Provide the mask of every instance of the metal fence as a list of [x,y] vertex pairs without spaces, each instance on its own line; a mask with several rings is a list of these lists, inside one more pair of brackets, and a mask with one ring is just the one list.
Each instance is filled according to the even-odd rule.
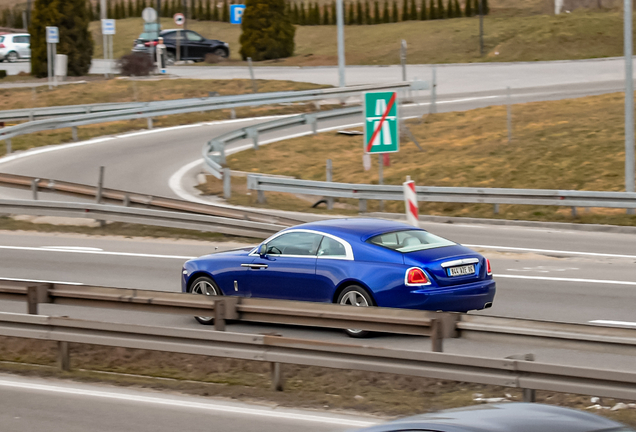
[[[281,391],[283,386],[280,364],[296,364],[332,368],[378,372],[522,388],[525,400],[533,400],[533,393],[524,390],[545,390],[636,400],[636,373],[550,364],[512,358],[502,359],[398,349],[376,348],[367,345],[284,338],[279,336],[243,334],[202,329],[181,329],[78,320],[58,317],[0,313],[0,335],[14,337],[58,341],[60,367],[65,370],[70,369],[69,342],[263,361],[273,363],[273,386]],[[0,299],[28,299],[29,312],[36,314],[38,303],[50,303],[176,313],[201,314],[215,317],[222,325],[217,325],[217,330],[225,330],[225,319],[242,319],[247,321],[270,322],[340,328],[351,326],[378,331],[384,329],[400,333],[431,335],[433,351],[441,351],[441,338],[449,332],[449,323],[458,327],[472,326],[472,331],[477,332],[479,323],[462,323],[460,314],[438,314],[431,312],[376,308],[356,308],[348,306],[271,300],[232,298],[214,298],[184,294],[49,284],[34,284],[0,281]],[[580,326],[591,329],[584,337],[588,341],[596,338],[598,343],[623,344],[634,350],[636,330],[604,328],[605,336],[601,336],[598,326]],[[511,335],[537,332],[536,323],[524,319],[525,327],[511,326],[515,320],[486,317],[492,323],[481,323],[482,331],[493,331],[494,326]],[[576,332],[564,332],[561,323],[539,323],[544,326],[541,337],[554,338],[557,342],[574,337]],[[450,317],[442,321],[435,317],[443,315]],[[438,336],[439,350],[435,349],[435,340]]]
[[[334,88],[299,91],[261,93],[203,98],[149,102],[140,105],[133,103],[130,107],[122,103],[122,109],[100,111],[89,114],[65,115],[56,115],[73,108],[67,106],[48,109],[42,112],[42,116],[51,116],[55,117],[32,121],[0,129],[0,139],[5,140],[7,147],[7,153],[11,153],[11,139],[19,135],[47,130],[66,128],[72,128],[73,139],[77,140],[77,126],[137,119],[148,119],[148,127],[152,129],[152,118],[162,116],[252,106],[330,100],[336,100],[338,104],[351,97],[360,97],[365,91],[390,90],[422,90],[426,88],[426,83],[420,81],[412,82],[404,82],[387,84],[355,86],[344,88]],[[0,114],[8,117],[26,114],[11,111]],[[35,118],[35,111],[30,115]],[[84,110],[86,105],[79,108]]]
[[[418,201],[463,203],[507,204],[558,206],[579,207],[599,207],[632,209],[636,208],[636,192],[613,192],[591,191],[522,189],[416,186]],[[396,185],[353,184],[304,180],[258,175],[248,175],[247,188],[258,192],[259,202],[264,200],[264,191],[280,192],[338,198],[358,199],[360,212],[366,211],[367,200],[404,201],[403,187]]]

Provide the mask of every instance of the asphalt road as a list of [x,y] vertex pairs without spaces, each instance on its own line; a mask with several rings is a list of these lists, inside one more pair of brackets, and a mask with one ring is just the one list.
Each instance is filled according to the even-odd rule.
[[132,389],[47,379],[20,377],[0,374],[0,423],[3,432],[31,432],[36,431],[59,432],[168,432],[181,431],[196,432],[200,431],[231,432],[296,432],[300,430],[310,432],[341,431],[365,427],[382,421],[372,417],[359,417],[281,408],[276,406],[254,405],[215,398],[194,397],[147,390]]

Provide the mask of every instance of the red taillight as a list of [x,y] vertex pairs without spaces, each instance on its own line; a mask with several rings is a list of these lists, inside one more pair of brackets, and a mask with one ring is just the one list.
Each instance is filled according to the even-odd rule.
[[159,43],[156,41],[150,41],[152,42],[147,42],[143,44],[147,47],[154,46],[155,46]]
[[491,266],[489,259],[486,259],[487,269],[487,273],[488,275],[492,275],[492,271]]
[[5,48],[5,45],[4,44],[0,44],[0,49]]
[[430,282],[425,274],[421,269],[417,268],[412,268],[407,271],[407,275],[406,280],[407,284],[420,285],[425,284],[429,284]]

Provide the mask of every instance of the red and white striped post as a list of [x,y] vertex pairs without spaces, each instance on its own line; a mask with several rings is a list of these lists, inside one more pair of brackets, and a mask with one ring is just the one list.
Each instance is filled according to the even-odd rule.
[[415,186],[415,182],[411,180],[410,176],[406,176],[406,180],[403,184],[404,190],[404,195],[406,214],[406,218],[408,223],[414,226],[419,227],[419,217],[417,199],[416,191]]

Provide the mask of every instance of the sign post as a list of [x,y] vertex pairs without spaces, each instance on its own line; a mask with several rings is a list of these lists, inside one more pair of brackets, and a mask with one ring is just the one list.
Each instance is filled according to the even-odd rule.
[[244,13],[246,6],[242,4],[236,4],[234,5],[230,5],[230,24],[241,24],[242,22],[242,17]]
[[[173,17],[175,24],[180,27],[184,25],[185,23],[185,16],[181,13],[176,13]],[[181,51],[180,47],[181,35],[181,30],[180,28],[177,32],[177,47],[176,60],[177,62],[181,60]]]
[[113,74],[112,68],[113,52],[113,36],[116,32],[115,21],[114,19],[102,19],[101,22],[102,29],[102,33],[105,39],[105,50],[104,56],[108,61],[108,76]]
[[[151,7],[145,7],[142,12],[142,17],[144,21],[144,33],[147,33],[151,42],[159,38],[160,26],[157,22],[158,15],[156,10]],[[150,46],[150,54],[153,62],[155,58],[155,46],[151,43]]]
[[56,55],[56,44],[59,43],[59,31],[58,27],[52,26],[47,26],[46,29],[47,56],[47,66],[49,89],[51,89],[51,79],[53,76],[53,85],[57,86],[57,82],[54,72],[54,63]]

